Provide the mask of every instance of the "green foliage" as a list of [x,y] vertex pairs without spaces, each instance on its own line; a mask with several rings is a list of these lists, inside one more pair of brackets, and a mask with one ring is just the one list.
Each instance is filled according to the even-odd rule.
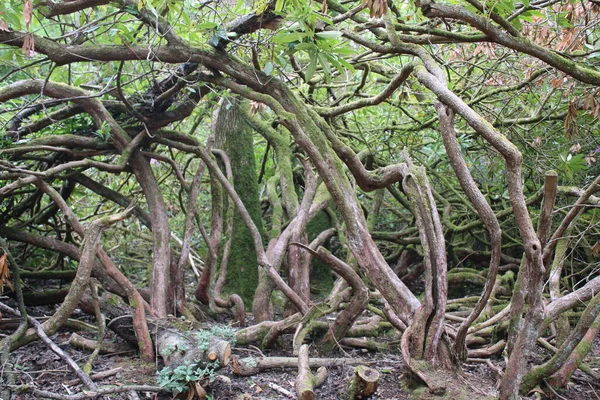
[[179,393],[187,391],[189,382],[195,382],[207,377],[211,382],[214,381],[219,365],[218,361],[208,363],[204,368],[197,364],[187,363],[174,368],[165,367],[158,372],[158,385],[164,389]]
[[234,337],[235,335],[235,329],[228,326],[222,326],[214,325],[208,330],[199,330],[194,333],[197,344],[198,349],[204,351],[208,350],[211,337],[218,337],[224,340],[228,341],[233,345],[235,345]]
[[568,181],[572,181],[575,175],[584,171],[588,169],[586,163],[584,156],[580,154],[573,155],[569,153],[564,153],[559,156],[560,159],[559,170],[566,177]]

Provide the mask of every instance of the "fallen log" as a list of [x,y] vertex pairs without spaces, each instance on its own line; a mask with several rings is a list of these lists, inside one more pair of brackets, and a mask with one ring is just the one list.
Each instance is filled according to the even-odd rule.
[[231,346],[229,342],[213,334],[209,331],[202,331],[181,332],[169,329],[165,329],[158,333],[156,342],[159,353],[162,357],[166,366],[173,368],[187,363],[204,366],[212,362],[218,362],[219,367],[223,367],[229,365],[231,354]]
[[[267,369],[282,368],[298,368],[298,357],[248,357],[240,359],[234,356],[231,360],[233,371],[236,375],[245,376],[255,375]],[[308,362],[309,368],[328,367],[363,364],[364,360],[353,358],[309,358]]]
[[327,371],[324,366],[318,367],[317,375],[313,375],[310,369],[308,353],[308,345],[302,345],[299,351],[298,362],[298,372],[295,384],[296,392],[299,400],[314,400],[315,396],[314,389],[322,385],[327,378]]
[[[87,350],[93,351],[100,345],[97,341],[85,338],[81,336],[74,332],[69,339],[69,344],[74,347]],[[122,344],[106,342],[103,342],[100,346],[100,353],[105,354],[116,353],[120,353],[138,350],[126,344]]]

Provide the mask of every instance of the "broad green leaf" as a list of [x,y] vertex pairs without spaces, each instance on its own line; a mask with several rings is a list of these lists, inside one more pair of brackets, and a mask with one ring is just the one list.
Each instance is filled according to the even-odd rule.
[[212,22],[203,22],[199,24],[196,26],[200,29],[209,30],[215,29],[218,25],[216,23]]
[[323,53],[317,53],[317,56],[322,67],[326,82],[329,83],[331,80],[331,67],[329,62]]
[[274,66],[272,62],[267,62],[264,67],[263,71],[266,75],[270,76],[273,72],[274,70]]
[[316,71],[317,65],[317,56],[316,52],[310,52],[310,61],[306,71],[305,74],[306,81],[309,81],[313,76]]
[[343,33],[339,31],[325,31],[321,32],[318,32],[314,35],[320,38],[329,39],[335,39],[339,38],[343,36]]
[[275,10],[274,8],[275,13],[280,13],[283,9],[283,7],[285,0],[277,0],[275,6]]
[[303,32],[278,32],[273,38],[273,42],[276,43],[280,44],[293,42],[302,40],[303,38],[308,36],[307,33]]

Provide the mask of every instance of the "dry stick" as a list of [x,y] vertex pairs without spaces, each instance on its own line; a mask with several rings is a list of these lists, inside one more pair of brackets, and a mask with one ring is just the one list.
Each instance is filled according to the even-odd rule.
[[497,313],[497,314],[478,325],[469,328],[468,334],[472,334],[477,332],[483,329],[495,324],[505,318],[510,312],[510,304],[508,304],[503,310]]
[[[38,336],[49,348],[69,365],[69,366],[79,378],[84,385],[91,390],[95,390],[96,386],[90,378],[77,364],[71,357],[60,349],[46,334],[42,325],[35,318],[28,316],[27,318],[30,324],[32,324]],[[9,312],[20,317],[21,313],[1,303],[0,304],[0,309],[6,312]]]
[[[538,224],[538,236],[543,247],[547,247],[548,238],[552,227],[552,213],[557,195],[558,181],[558,174],[554,171],[549,171],[545,173],[544,196]],[[550,244],[555,248],[554,259],[551,266],[545,263],[550,260],[544,260],[546,268],[546,272],[551,300],[555,300],[561,297],[560,288],[560,277],[562,272],[564,257],[570,240],[567,238],[559,238],[557,244]],[[570,327],[568,319],[565,315],[561,315],[555,323],[557,334],[556,342],[559,346],[568,334]],[[565,232],[567,235],[571,228],[570,226]]]
[[[154,352],[152,343],[148,329],[144,308],[147,308],[152,315],[150,308],[130,281],[118,269],[103,249],[99,247],[96,255],[104,266],[108,275],[117,281],[127,293],[130,305],[133,311],[133,324],[140,348],[140,353],[143,360],[150,361],[154,359]],[[45,182],[41,181],[36,183],[38,187],[50,196],[63,212],[67,221],[78,235],[84,237],[84,230],[83,226],[58,192]]]
[[545,314],[545,318],[542,325],[542,330],[546,329],[550,324],[554,320],[562,313],[584,302],[589,300],[600,291],[600,276],[597,276],[580,288],[552,302],[546,306]]
[[[115,375],[122,371],[123,369],[122,367],[118,367],[112,369],[103,371],[90,375],[90,379],[94,381],[102,380],[104,379]],[[80,382],[79,379],[74,379],[65,383],[68,386],[72,386],[77,384]]]
[[139,391],[163,393],[168,393],[169,391],[161,387],[141,385],[118,386],[96,389],[92,391],[84,391],[78,394],[72,395],[65,395],[36,389],[28,385],[22,385],[20,386],[11,386],[12,389],[18,392],[31,392],[39,398],[46,398],[60,400],[81,400],[93,398],[104,395],[134,391]]
[[126,344],[107,342],[100,343],[97,341],[91,339],[87,339],[81,336],[76,333],[72,333],[69,339],[69,343],[71,346],[93,351],[99,349],[102,354],[119,353],[128,352],[132,352],[136,350],[130,346]]
[[544,248],[546,246],[552,225],[552,218],[554,205],[556,200],[558,185],[558,174],[554,171],[549,171],[545,173],[544,196],[538,223],[538,236],[541,244]]
[[462,322],[457,331],[454,346],[454,351],[463,362],[467,358],[466,338],[469,327],[479,316],[485,307],[493,291],[500,262],[502,232],[498,221],[494,212],[479,189],[469,170],[461,152],[454,128],[454,113],[451,108],[437,101],[436,106],[440,123],[440,130],[449,160],[463,190],[472,203],[490,234],[491,250],[491,255],[488,272],[483,292],[477,303],[467,318]]

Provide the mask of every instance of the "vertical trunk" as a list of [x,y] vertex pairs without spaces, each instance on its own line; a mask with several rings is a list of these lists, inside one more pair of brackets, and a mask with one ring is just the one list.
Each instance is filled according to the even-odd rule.
[[145,196],[152,219],[153,247],[153,262],[151,307],[158,317],[163,318],[170,314],[174,314],[174,298],[175,294],[171,277],[171,267],[170,230],[167,209],[159,186],[153,173],[148,160],[144,159],[141,153],[136,151],[130,158],[130,163]]
[[[243,115],[245,112],[243,104],[238,98],[228,97],[222,102],[215,125],[215,148],[223,150],[230,158],[233,175],[233,185],[243,202],[256,225],[262,231],[261,214],[258,191],[253,140],[253,134]],[[227,268],[227,276],[224,289],[226,292],[239,294],[248,305],[252,300],[258,281],[258,263],[251,236],[248,229],[236,210],[235,210],[232,240],[232,249],[240,249],[231,253]]]
[[423,249],[426,281],[425,294],[422,304],[416,313],[411,329],[411,355],[418,359],[425,360],[433,366],[450,364],[449,360],[442,360],[444,353],[438,353],[441,335],[444,328],[444,318],[447,296],[447,267],[444,236],[432,193],[423,167],[410,166],[403,185],[411,201],[418,228]]

